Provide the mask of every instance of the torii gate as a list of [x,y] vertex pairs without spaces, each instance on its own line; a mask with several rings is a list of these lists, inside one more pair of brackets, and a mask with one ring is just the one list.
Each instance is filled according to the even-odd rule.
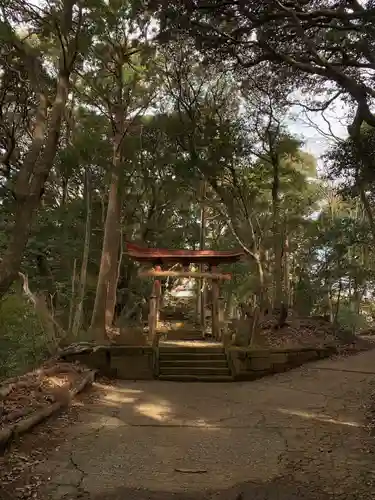
[[[243,250],[238,250],[228,251],[172,249],[145,248],[132,243],[127,243],[127,253],[129,257],[141,263],[148,263],[152,265],[152,269],[142,270],[139,271],[139,276],[144,277],[180,277],[202,279],[209,279],[212,283],[212,334],[213,338],[219,340],[221,327],[220,309],[219,305],[220,299],[219,280],[231,280],[231,275],[227,273],[220,273],[217,268],[219,264],[237,262],[245,256]],[[149,331],[149,338],[152,343],[155,339],[158,322],[158,315],[160,306],[161,286],[160,280],[155,279],[152,294],[150,298],[150,304],[148,321]],[[203,272],[163,270],[162,266],[170,267],[176,264],[180,264],[187,270],[190,264],[198,264],[202,266],[208,266],[208,272]]]

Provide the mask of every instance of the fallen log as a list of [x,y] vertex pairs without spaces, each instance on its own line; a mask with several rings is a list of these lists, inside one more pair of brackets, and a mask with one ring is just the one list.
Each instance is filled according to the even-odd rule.
[[84,376],[83,376],[81,380],[76,381],[76,382],[69,392],[69,402],[88,385],[93,383],[95,378],[96,372],[95,370],[91,370]]
[[34,371],[19,377],[14,377],[3,382],[0,386],[0,400],[6,398],[10,393],[13,389],[24,388],[33,388],[38,386],[41,378],[45,376],[49,377],[50,376],[63,374],[70,373],[77,373],[77,368],[73,365],[55,365],[57,366],[42,368]]
[[8,396],[16,385],[14,384],[9,384],[8,386],[0,387],[0,400],[3,399]]
[[6,446],[11,439],[13,431],[13,426],[8,426],[1,429],[0,430],[0,451],[2,451]]
[[51,416],[69,405],[74,397],[84,389],[87,385],[91,385],[94,381],[96,372],[93,369],[81,375],[80,379],[74,383],[73,387],[67,392],[66,397],[62,397],[59,401],[35,411],[33,414],[24,419],[19,422],[4,426],[0,431],[0,450],[4,450],[13,439],[27,432]]
[[33,408],[27,407],[29,408],[18,409],[20,410],[15,410],[10,413],[6,414],[2,419],[6,422],[13,422],[18,419],[23,418],[29,415],[33,412]]
[[14,438],[15,438],[31,429],[59,410],[64,406],[64,401],[59,401],[52,404],[37,411],[30,416],[13,425],[12,433]]

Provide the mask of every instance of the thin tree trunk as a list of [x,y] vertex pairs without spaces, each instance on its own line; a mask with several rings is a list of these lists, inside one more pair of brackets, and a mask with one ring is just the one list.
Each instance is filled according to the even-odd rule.
[[[289,286],[288,303],[290,308],[292,309],[294,308],[295,296],[296,277],[295,272],[295,267],[294,256],[292,253],[291,257],[291,261],[288,261],[290,266],[289,271],[289,275],[291,278],[289,281]],[[288,250],[289,252],[289,247]]]
[[329,281],[327,291],[327,302],[328,312],[331,324],[332,322],[333,324],[333,312],[332,293],[332,284],[330,280]]
[[[113,303],[113,309],[112,313],[113,317],[112,318],[112,322],[114,322],[115,321],[116,309],[117,304],[118,306],[117,294],[117,290],[121,275],[122,262],[123,258],[124,251],[123,238],[123,234],[122,227],[120,227],[120,235],[119,254],[117,270],[116,281],[116,285],[114,288],[115,295]],[[142,316],[142,313],[139,315]],[[141,321],[141,317],[140,318]]]
[[[359,286],[357,278],[355,276],[354,281],[354,287],[351,310],[357,315],[359,314],[360,308],[360,304],[361,300],[360,297]],[[354,334],[356,330],[357,325],[355,320],[352,325],[352,333]]]
[[259,284],[258,291],[258,297],[259,305],[260,309],[263,313],[265,309],[267,309],[268,304],[267,303],[265,289],[265,279],[263,267],[261,260],[259,256],[255,256],[255,262],[257,267]]
[[281,310],[283,299],[283,236],[281,230],[280,212],[279,193],[280,186],[279,173],[279,163],[278,158],[274,158],[272,162],[273,170],[272,196],[273,216],[273,239],[274,261],[274,285],[273,308],[277,310]]
[[289,253],[289,239],[287,233],[287,229],[285,229],[284,252],[284,302],[286,307],[289,308],[290,306],[290,276]]
[[85,231],[84,246],[81,266],[77,297],[74,318],[72,328],[72,333],[73,337],[77,337],[82,324],[82,319],[83,303],[86,289],[87,269],[89,256],[91,229],[92,207],[91,184],[91,172],[88,166],[85,171],[85,189],[84,196],[86,203],[86,214]]
[[338,318],[340,307],[341,297],[343,285],[342,280],[340,277],[339,284],[338,296],[337,298],[336,309],[333,322],[336,324],[338,323]]
[[[204,284],[205,284],[204,279],[198,280],[197,307],[197,320],[199,320],[201,326],[202,334],[204,334],[206,327],[205,312],[206,314],[206,292]],[[200,228],[200,241],[199,250],[205,250],[206,226],[206,210],[205,201],[207,186],[207,182],[203,179],[200,187],[201,191],[200,195],[201,201]],[[200,265],[200,272],[204,272],[204,265]]]
[[73,264],[73,268],[71,280],[71,295],[69,312],[68,327],[68,332],[72,331],[73,320],[74,316],[74,310],[76,294],[76,271],[77,263],[76,259],[74,259]]
[[[75,95],[74,91],[76,84],[78,75],[74,74],[72,77],[72,84],[71,86],[73,90],[70,106],[66,108],[65,119],[66,130],[65,137],[65,147],[72,147],[72,138],[75,126],[74,118],[75,104]],[[61,173],[60,171],[61,177],[62,190],[61,203],[62,206],[66,206],[68,200],[68,196],[69,176],[67,172],[62,171]]]
[[358,183],[359,191],[361,200],[371,229],[372,235],[373,240],[375,240],[375,222],[373,213],[367,196],[362,183]]
[[46,293],[46,302],[51,311],[56,308],[57,304],[57,290],[53,275],[49,266],[47,258],[44,252],[40,251],[36,258],[37,264],[38,273],[43,279],[45,285],[44,290]]
[[[111,276],[108,284],[107,297],[106,310],[105,315],[106,321],[105,319],[106,329],[112,326],[114,318],[117,300],[117,290],[120,273],[121,264],[122,256],[122,242],[121,240],[122,236],[122,232],[120,226],[117,232],[118,239],[116,243],[117,247],[117,256],[113,254],[113,260],[112,258],[113,265],[111,269]],[[120,220],[120,212],[118,215],[118,220]]]

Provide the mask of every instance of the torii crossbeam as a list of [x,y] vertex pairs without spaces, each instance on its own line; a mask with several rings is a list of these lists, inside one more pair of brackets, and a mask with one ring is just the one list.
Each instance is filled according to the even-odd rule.
[[[148,263],[152,265],[153,269],[143,270],[138,273],[142,277],[179,277],[203,279],[207,279],[211,280],[212,286],[212,334],[214,338],[218,340],[221,336],[221,332],[219,304],[219,280],[231,280],[231,275],[227,273],[220,273],[216,271],[219,264],[226,263],[232,263],[241,260],[244,256],[244,252],[240,250],[226,251],[204,250],[168,249],[148,248],[144,248],[133,243],[127,242],[127,255],[131,258],[141,263]],[[150,340],[154,340],[157,328],[158,316],[160,304],[161,286],[160,281],[156,279],[154,282],[153,291],[150,301],[149,318],[149,332]],[[165,265],[170,266],[175,264],[181,264],[185,269],[191,264],[199,264],[208,266],[210,272],[203,272],[163,270],[161,266]]]

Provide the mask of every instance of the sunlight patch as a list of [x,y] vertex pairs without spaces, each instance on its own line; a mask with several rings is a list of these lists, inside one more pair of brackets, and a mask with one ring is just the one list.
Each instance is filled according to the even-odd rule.
[[198,419],[194,421],[194,423],[197,427],[206,429],[207,430],[220,430],[220,427],[215,423],[212,424],[208,422],[203,419]]
[[321,414],[296,410],[282,409],[284,408],[278,408],[278,411],[284,414],[298,416],[302,418],[311,419],[319,421],[326,423],[330,423],[338,425],[343,425],[353,427],[359,428],[364,426],[357,422],[340,420]]
[[125,395],[113,393],[111,393],[103,395],[102,400],[107,402],[120,403],[133,403],[137,400],[136,399],[135,397],[129,397]]
[[120,387],[103,384],[96,381],[94,385],[100,389],[107,390],[107,391],[123,393],[136,394],[140,394],[144,391],[137,389],[122,388]]
[[143,415],[151,418],[160,422],[165,421],[170,416],[171,412],[170,408],[162,404],[152,403],[141,403],[136,406],[138,412]]

